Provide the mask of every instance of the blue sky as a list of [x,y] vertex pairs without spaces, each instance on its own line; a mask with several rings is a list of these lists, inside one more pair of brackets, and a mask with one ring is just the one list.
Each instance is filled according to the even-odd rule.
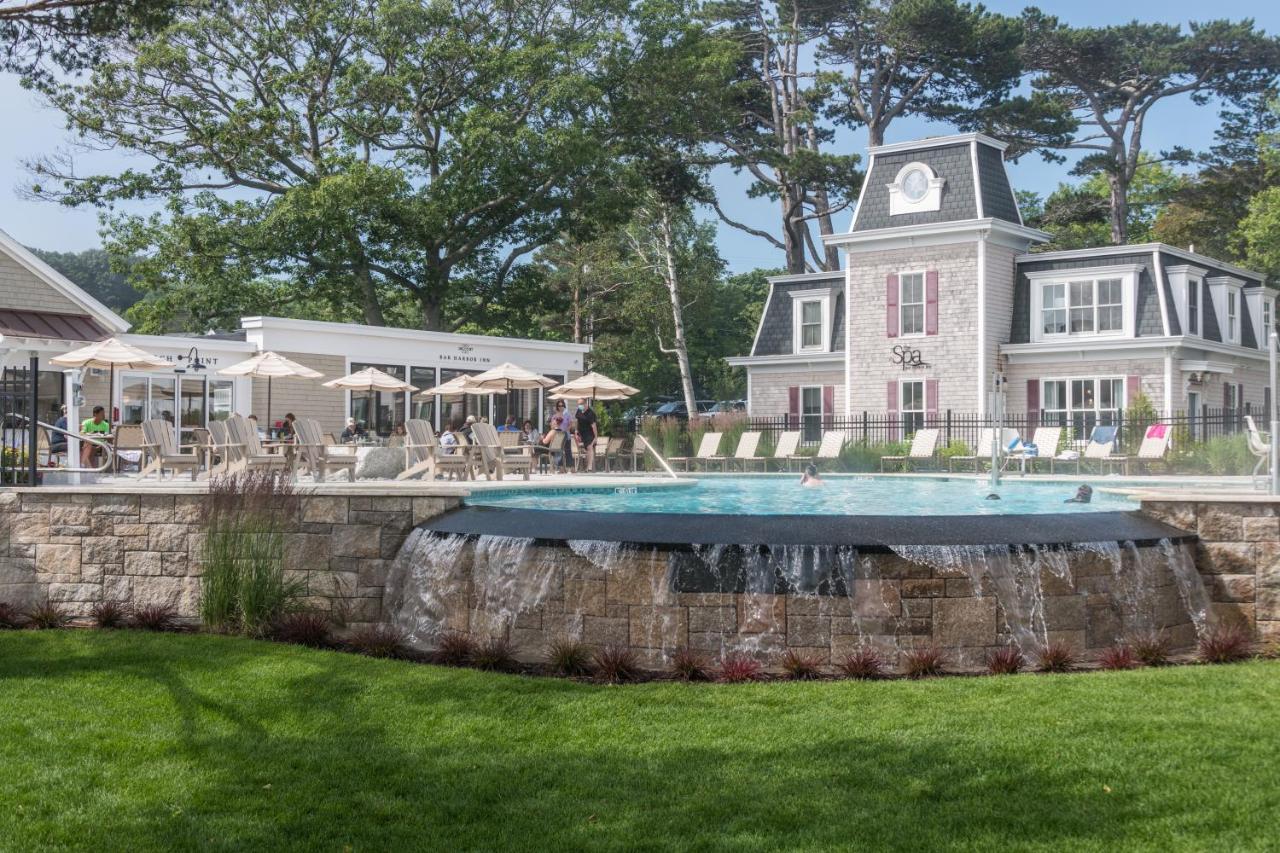
[[[66,146],[67,134],[60,114],[42,105],[34,95],[21,89],[12,75],[0,75],[0,110],[6,117],[7,132],[0,134],[0,227],[27,245],[69,252],[101,245],[96,211],[22,199],[16,189],[30,180],[22,161]],[[1271,34],[1280,33],[1280,3],[1265,3],[1258,0],[1218,0],[1211,4],[1189,0],[1131,0],[1121,3],[1098,0],[1074,0],[1070,2],[1042,2],[1040,7],[1077,26],[1118,23],[1130,20],[1181,22],[1211,18],[1252,18]],[[1218,117],[1214,107],[1197,107],[1187,97],[1162,104],[1152,111],[1144,137],[1149,151],[1177,144],[1200,150],[1211,144]],[[719,250],[733,272],[781,264],[780,253],[762,240],[722,225],[718,235]],[[767,200],[746,199],[746,180],[726,172],[715,177],[724,204],[749,224],[776,232],[775,206]],[[1010,167],[1015,187],[1047,194],[1066,176],[1070,165],[1046,164],[1033,155]],[[889,129],[887,142],[948,132],[950,128],[912,119],[899,119]],[[128,160],[115,154],[105,153],[78,160],[80,170],[120,168]],[[866,133],[847,131],[838,135],[834,149],[865,153]],[[989,0],[987,8],[1016,15],[1027,3]],[[847,228],[848,212],[837,223],[837,228]]]

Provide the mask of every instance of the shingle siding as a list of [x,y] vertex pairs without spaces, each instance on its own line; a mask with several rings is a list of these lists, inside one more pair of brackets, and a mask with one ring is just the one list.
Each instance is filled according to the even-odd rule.
[[[826,288],[843,288],[844,280],[842,273],[836,272],[830,280],[814,280],[774,284],[770,302],[766,307],[752,356],[784,355],[793,354],[792,292]],[[836,320],[843,320],[843,300],[839,296],[833,304],[832,313]],[[832,335],[833,352],[836,348],[836,336]],[[844,339],[841,333],[838,343],[842,348]]]
[[74,314],[86,314],[85,309],[60,293],[21,264],[6,254],[0,252],[0,305],[11,308]]
[[1013,192],[1008,179],[1001,152],[987,145],[979,143],[977,149],[980,187],[982,191],[983,216],[1021,224]]
[[[918,149],[876,155],[872,168],[866,179],[867,186],[851,230],[858,232],[888,228],[956,221],[977,218],[971,155],[968,142],[933,148]],[[941,207],[938,211],[890,215],[888,184],[892,183],[903,166],[916,161],[927,164],[945,181],[941,193]]]
[[1164,336],[1164,331],[1159,294],[1156,288],[1149,261],[1139,273],[1136,301],[1136,333],[1137,337]]

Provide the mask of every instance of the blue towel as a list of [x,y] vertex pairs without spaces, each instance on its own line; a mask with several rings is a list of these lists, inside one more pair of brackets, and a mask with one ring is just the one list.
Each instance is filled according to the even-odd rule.
[[1114,441],[1117,433],[1117,427],[1113,426],[1096,426],[1091,435],[1090,442],[1098,444],[1107,444]]

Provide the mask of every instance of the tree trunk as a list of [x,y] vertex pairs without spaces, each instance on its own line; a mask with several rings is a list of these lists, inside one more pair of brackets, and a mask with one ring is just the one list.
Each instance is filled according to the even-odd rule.
[[879,146],[884,144],[884,126],[876,120],[867,125],[868,135],[868,146],[871,147]]
[[376,284],[366,263],[362,258],[356,261],[354,273],[360,288],[362,304],[362,312],[365,324],[375,326],[385,326],[385,320],[377,294]]
[[434,291],[426,289],[418,291],[418,297],[422,313],[421,329],[427,331],[444,331],[443,324],[442,307],[439,299],[433,295]]
[[674,333],[674,351],[677,357],[682,387],[690,419],[697,417],[696,397],[693,386],[684,328],[683,308],[680,296],[679,281],[674,255],[674,242],[669,208],[664,203],[660,208],[660,225],[665,268],[665,278],[671,304]]
[[1128,182],[1122,175],[1110,174],[1108,178],[1110,189],[1110,204],[1111,238],[1113,245],[1124,245],[1127,241],[1127,226],[1128,204],[1127,198]]

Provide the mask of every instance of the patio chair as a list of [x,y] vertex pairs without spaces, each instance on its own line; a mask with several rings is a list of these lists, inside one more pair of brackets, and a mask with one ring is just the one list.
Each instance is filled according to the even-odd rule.
[[490,424],[476,423],[471,430],[480,454],[480,469],[488,479],[503,480],[509,468],[513,472],[522,472],[525,480],[529,480],[532,464],[532,455],[506,453],[501,442],[501,436]]
[[917,463],[927,460],[933,460],[936,452],[939,435],[939,429],[920,429],[914,434],[909,452],[905,455],[881,457],[881,469],[884,473],[886,462],[901,464],[907,470],[913,463]]
[[1050,464],[1052,474],[1058,464],[1070,465],[1074,463],[1077,475],[1081,472],[1086,461],[1096,461],[1102,466],[1106,466],[1114,451],[1117,432],[1116,426],[1095,426],[1091,433],[1089,441],[1083,453],[1078,455],[1073,459],[1065,459],[1055,455]]
[[1006,468],[1015,463],[1019,465],[1022,475],[1026,474],[1029,466],[1033,473],[1037,462],[1044,461],[1051,466],[1061,438],[1062,427],[1037,427],[1029,444],[1025,444],[1005,457],[1002,468]]
[[1271,447],[1269,434],[1259,431],[1251,414],[1245,416],[1247,446],[1251,454],[1255,456],[1257,462],[1250,475],[1256,480],[1261,474],[1266,474],[1269,470]]
[[405,422],[406,432],[406,440],[404,446],[406,457],[406,469],[396,476],[396,480],[405,480],[426,474],[428,479],[435,479],[435,468],[436,450],[438,446],[437,438],[429,421],[422,419],[410,419]]
[[163,419],[154,419],[142,422],[145,449],[150,461],[139,473],[144,476],[152,470],[156,472],[158,479],[163,479],[164,471],[169,468],[176,476],[178,469],[186,469],[190,471],[192,480],[196,480],[201,469],[202,453],[198,451],[191,453],[182,453],[173,434],[173,424]]
[[745,473],[749,460],[754,459],[761,435],[759,431],[748,431],[741,434],[735,453],[731,456],[720,456],[711,458],[720,461],[723,471],[727,471],[730,462],[741,462]]
[[996,430],[992,428],[982,428],[980,432],[972,455],[953,456],[948,461],[948,470],[955,473],[957,463],[972,464],[974,473],[979,473],[983,460],[991,461],[992,449]]
[[283,452],[276,454],[266,453],[261,446],[257,430],[247,419],[239,415],[233,415],[226,422],[229,435],[231,440],[229,445],[233,450],[233,457],[239,467],[254,468],[279,468],[292,467],[293,462],[292,457]]
[[685,471],[689,471],[692,462],[701,461],[705,463],[716,457],[722,435],[720,432],[708,432],[703,434],[696,455],[691,457],[673,457],[667,460],[669,464],[673,465],[678,462],[683,462]]
[[759,457],[762,467],[762,471],[767,471],[770,463],[775,462],[779,464],[779,469],[790,466],[790,460],[795,457],[801,436],[801,431],[785,431],[780,434],[772,457]]
[[789,457],[789,462],[794,462],[797,467],[806,464],[813,464],[820,467],[823,462],[838,459],[845,442],[845,436],[842,430],[828,430],[823,435],[816,453],[812,455],[802,455],[794,454]]
[[208,463],[211,474],[215,466],[221,467],[223,473],[228,473],[243,467],[241,449],[231,436],[229,428],[225,421],[209,421],[209,430]]
[[140,424],[122,424],[116,426],[113,435],[115,451],[114,468],[118,474],[126,464],[131,464],[140,471],[145,463],[145,442],[142,428]]
[[320,423],[312,419],[298,419],[295,423],[295,430],[298,440],[297,452],[317,482],[324,482],[330,469],[346,469],[349,481],[354,482],[356,467],[359,461],[357,455],[344,449],[327,446],[324,442]]
[[1123,465],[1125,474],[1129,475],[1134,464],[1142,465],[1155,461],[1163,461],[1169,447],[1172,434],[1172,427],[1162,422],[1150,425],[1145,432],[1143,441],[1136,456],[1132,456],[1125,454],[1107,456],[1106,463],[1114,465]]
[[611,437],[607,442],[603,456],[604,471],[609,474],[616,465],[619,470],[623,470],[624,460],[627,456],[627,438]]
[[474,479],[476,461],[473,454],[475,449],[469,441],[464,433],[459,431],[454,434],[457,443],[453,446],[449,446],[438,443],[433,452],[435,470],[438,474],[443,473],[451,480],[456,474],[459,480]]
[[566,435],[562,430],[554,430],[548,445],[537,444],[532,447],[533,457],[537,462],[540,473],[549,473],[549,469],[554,465],[558,473],[565,471],[563,452]]

